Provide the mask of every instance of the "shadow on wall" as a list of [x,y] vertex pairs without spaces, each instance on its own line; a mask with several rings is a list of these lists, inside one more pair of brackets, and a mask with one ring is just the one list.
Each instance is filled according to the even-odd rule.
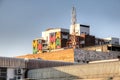
[[115,61],[117,62],[110,62],[102,63],[86,64],[82,65],[76,64],[78,65],[65,66],[57,67],[47,68],[37,69],[29,70],[28,73],[28,78],[32,80],[80,80],[84,79],[83,80],[87,79],[94,80],[120,80],[120,70],[119,72],[120,66],[119,68],[120,64],[120,61]]
[[[70,72],[66,69],[62,68],[58,67],[60,68],[55,69],[57,68],[48,68],[40,69],[36,69],[28,71],[28,78],[31,80],[69,80],[78,79],[82,79],[82,78],[75,76],[69,73]],[[71,68],[71,70],[72,70],[72,69]],[[74,74],[74,71],[73,72]]]

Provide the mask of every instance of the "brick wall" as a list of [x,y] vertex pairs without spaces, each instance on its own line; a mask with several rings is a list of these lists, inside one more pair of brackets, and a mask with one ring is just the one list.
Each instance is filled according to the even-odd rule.
[[64,49],[66,50],[62,50],[53,52],[45,53],[35,54],[31,54],[20,56],[16,56],[19,58],[31,58],[29,59],[36,58],[40,58],[44,60],[50,60],[63,61],[70,62],[74,62],[74,50],[72,49]]

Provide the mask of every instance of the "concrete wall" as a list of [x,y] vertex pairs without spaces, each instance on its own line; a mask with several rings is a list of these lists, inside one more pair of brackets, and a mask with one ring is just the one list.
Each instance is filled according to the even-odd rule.
[[14,74],[15,69],[9,68],[7,70],[7,80],[13,79],[15,76],[15,72]]
[[117,62],[113,62],[99,63],[90,64],[78,65],[67,66],[61,67],[57,67],[49,68],[39,69],[29,70],[28,73],[28,78],[34,79],[37,80],[120,80],[120,61],[115,61]]
[[52,67],[63,66],[70,65],[74,65],[74,63],[67,62],[53,61],[48,61],[40,60],[36,60],[32,59],[34,60],[30,59],[29,60],[27,63],[27,67],[26,65],[27,69],[35,69],[42,68],[46,68],[50,67],[48,68]]

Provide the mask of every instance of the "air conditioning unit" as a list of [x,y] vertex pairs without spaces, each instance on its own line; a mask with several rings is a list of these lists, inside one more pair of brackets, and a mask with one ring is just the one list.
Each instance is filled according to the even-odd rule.
[[18,75],[20,76],[15,76],[15,80],[23,80],[22,77],[23,76]]
[[15,75],[22,75],[23,74],[23,70],[19,68],[17,69],[15,69]]

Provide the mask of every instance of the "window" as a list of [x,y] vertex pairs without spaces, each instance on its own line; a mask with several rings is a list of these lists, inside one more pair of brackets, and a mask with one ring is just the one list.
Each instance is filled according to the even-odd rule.
[[7,68],[0,68],[0,80],[6,80],[7,74]]
[[115,42],[116,45],[119,45],[119,42]]
[[83,33],[85,32],[81,32],[81,34]]

